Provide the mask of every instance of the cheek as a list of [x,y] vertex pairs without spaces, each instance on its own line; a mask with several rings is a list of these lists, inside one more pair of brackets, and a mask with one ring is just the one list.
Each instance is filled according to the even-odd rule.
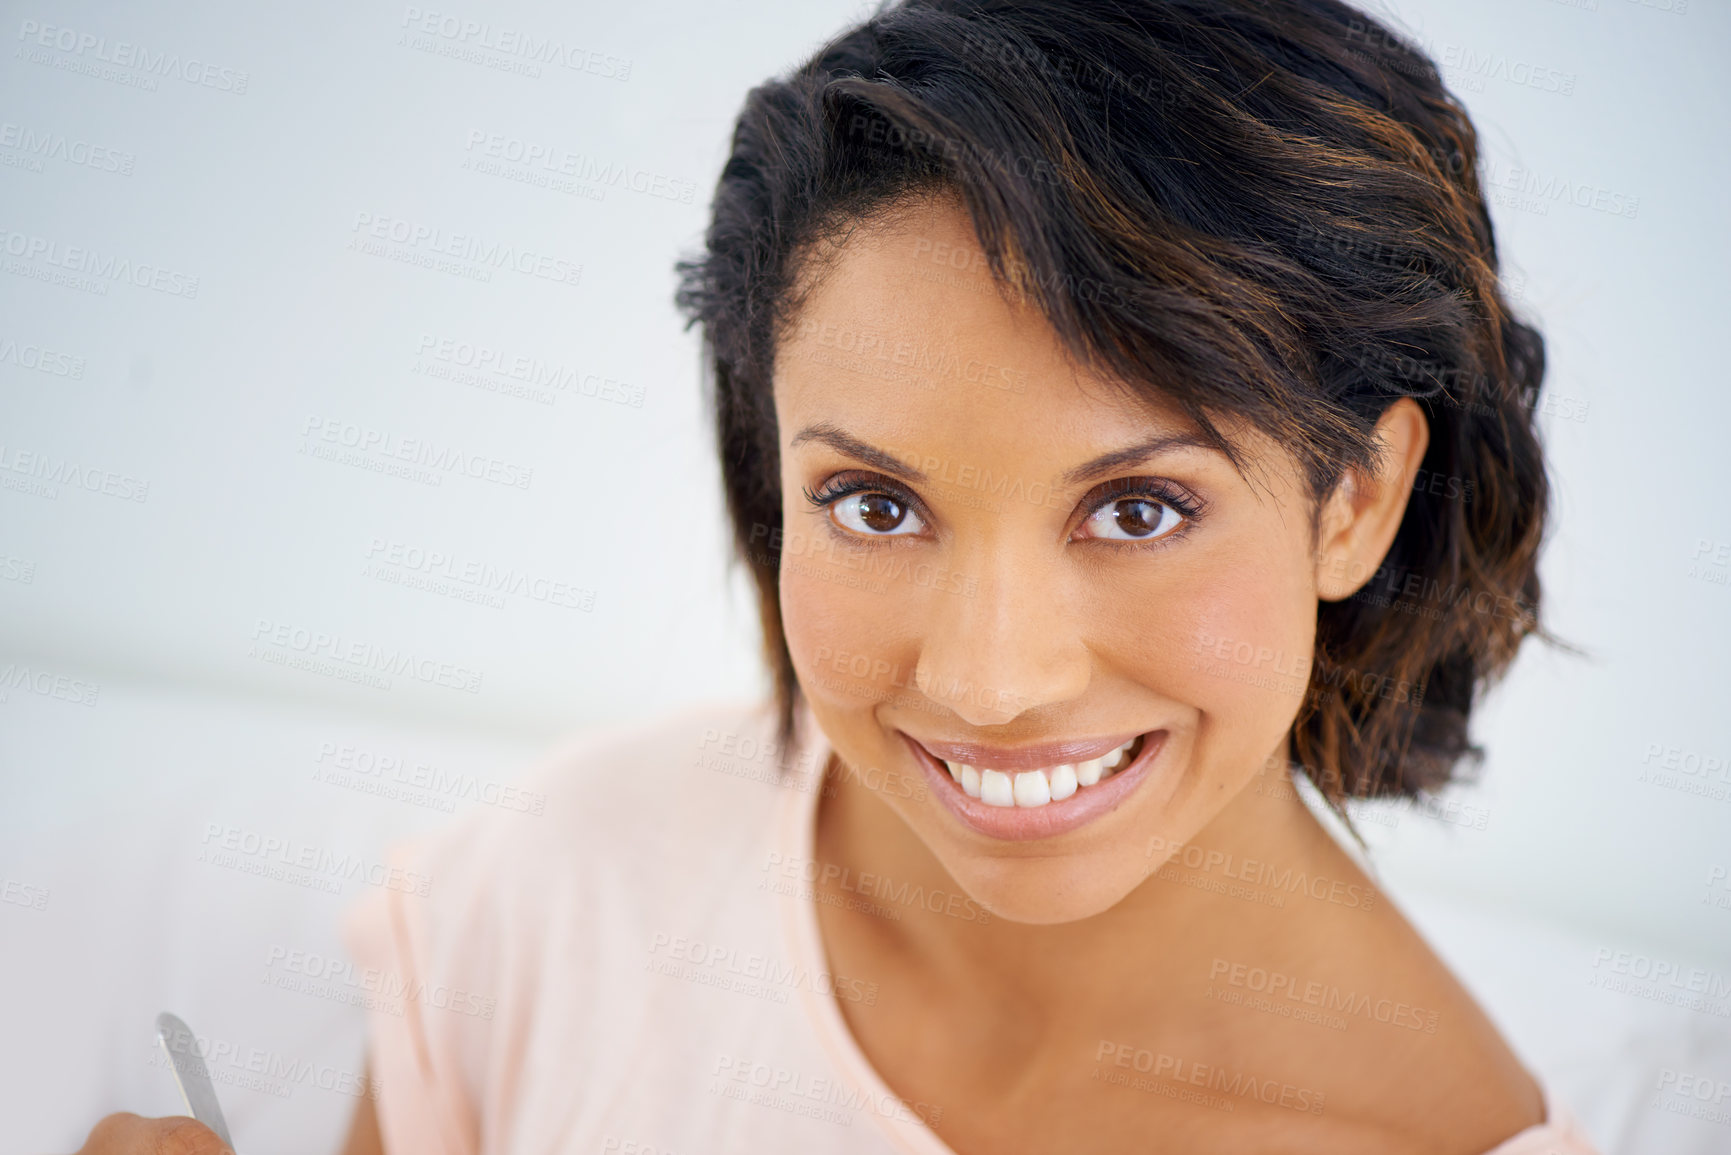
[[1113,634],[1124,643],[1115,647],[1114,661],[1132,680],[1193,711],[1203,734],[1220,727],[1247,746],[1262,745],[1258,757],[1289,727],[1306,692],[1315,630],[1315,601],[1297,565],[1278,562],[1279,548],[1258,559],[1232,559],[1221,564],[1174,567],[1157,572],[1129,597],[1116,597],[1120,609],[1110,616]]
[[1197,600],[1184,641],[1185,670],[1193,696],[1220,719],[1261,732],[1283,732],[1295,716],[1308,686],[1315,625],[1315,604],[1290,597],[1281,586],[1256,581],[1254,576]]
[[845,708],[857,708],[894,697],[912,683],[912,660],[907,654],[905,640],[897,637],[906,623],[893,600],[894,584],[880,590],[869,565],[847,566],[828,558],[815,558],[790,552],[783,554],[780,572],[780,607],[789,653],[806,695]]

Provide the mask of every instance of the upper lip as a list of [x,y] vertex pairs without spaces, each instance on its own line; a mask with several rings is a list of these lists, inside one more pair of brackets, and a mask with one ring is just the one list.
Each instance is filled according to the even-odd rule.
[[979,769],[1028,770],[1085,762],[1107,754],[1147,731],[1137,730],[1106,737],[1066,739],[1034,745],[998,746],[970,741],[948,741],[903,735],[943,761],[972,765]]

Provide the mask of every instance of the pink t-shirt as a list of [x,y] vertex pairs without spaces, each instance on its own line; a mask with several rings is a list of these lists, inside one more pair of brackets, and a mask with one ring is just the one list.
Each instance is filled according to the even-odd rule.
[[[810,884],[816,802],[830,745],[804,710],[799,753],[788,776],[779,777],[770,751],[771,712],[761,705],[694,709],[666,719],[593,732],[562,751],[508,794],[428,837],[393,846],[389,857],[417,886],[375,890],[346,911],[343,936],[370,990],[370,1067],[387,1155],[526,1155],[559,1152],[678,1155],[741,1150],[763,1155],[955,1155],[940,1138],[945,1105],[903,1101],[885,1085],[848,1030],[837,1000],[876,1001],[875,983],[827,971]],[[1584,1134],[1543,1083],[1547,1121],[1508,1140],[1486,1155],[1596,1155]],[[919,903],[970,919],[984,913],[964,895],[891,891],[861,877],[849,887],[891,917],[898,904]]]

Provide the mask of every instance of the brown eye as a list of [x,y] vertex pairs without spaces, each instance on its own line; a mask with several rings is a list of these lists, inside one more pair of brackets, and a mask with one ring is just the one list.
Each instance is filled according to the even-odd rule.
[[1158,528],[1161,512],[1165,507],[1143,499],[1131,499],[1114,503],[1114,517],[1118,527],[1130,536],[1141,537],[1153,534]]
[[1150,498],[1134,496],[1116,500],[1103,505],[1090,516],[1086,524],[1090,531],[1087,536],[1119,540],[1146,540],[1166,536],[1178,528],[1186,518],[1170,505]]
[[861,521],[872,530],[883,533],[891,532],[901,523],[905,512],[897,501],[884,495],[863,495],[856,500]]
[[887,536],[918,532],[923,526],[918,518],[904,503],[889,495],[877,492],[867,492],[843,498],[832,507],[834,519],[845,528],[867,536]]

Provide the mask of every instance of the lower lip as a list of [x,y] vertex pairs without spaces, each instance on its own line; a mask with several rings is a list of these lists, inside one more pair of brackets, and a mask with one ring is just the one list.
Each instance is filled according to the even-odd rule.
[[1023,841],[1060,836],[1118,808],[1134,789],[1146,778],[1164,747],[1167,732],[1163,730],[1144,735],[1142,750],[1130,765],[1113,773],[1109,778],[1092,786],[1080,787],[1068,798],[1038,807],[995,807],[968,795],[949,773],[945,765],[911,737],[903,735],[922,768],[932,790],[961,822],[982,835],[1006,841]]

